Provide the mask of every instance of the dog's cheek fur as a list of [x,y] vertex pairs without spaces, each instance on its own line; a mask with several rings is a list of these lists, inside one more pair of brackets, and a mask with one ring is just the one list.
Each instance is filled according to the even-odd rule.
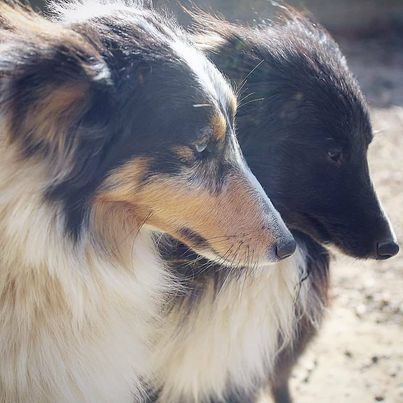
[[[144,222],[180,240],[198,251],[223,257],[228,263],[232,261],[252,265],[261,262],[266,262],[269,254],[279,236],[274,224],[270,222],[272,218],[264,201],[249,181],[246,174],[237,169],[229,169],[220,190],[214,192],[204,183],[197,180],[198,172],[194,169],[184,168],[176,175],[155,172],[151,176],[150,171],[153,166],[153,159],[144,157],[134,159],[114,171],[97,194],[94,202],[131,206],[135,209],[138,222]],[[248,206],[247,212],[244,206]]]

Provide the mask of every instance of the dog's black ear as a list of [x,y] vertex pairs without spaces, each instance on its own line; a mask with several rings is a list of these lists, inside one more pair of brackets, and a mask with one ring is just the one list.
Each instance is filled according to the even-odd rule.
[[114,89],[108,67],[101,53],[101,45],[90,43],[86,36],[77,32],[58,22],[53,22],[30,11],[17,6],[9,6],[2,4],[0,8],[0,97],[1,135],[3,142],[17,153],[17,158],[39,160],[47,169],[47,185],[46,195],[49,199],[63,202],[77,223],[80,218],[91,189],[95,187],[104,152],[111,140],[112,132],[109,128],[112,112]]
[[6,135],[10,143],[16,143],[25,158],[38,153],[45,157],[59,162],[68,160],[78,141],[79,127],[93,125],[94,109],[103,109],[108,97],[110,86],[108,69],[98,51],[79,34],[56,23],[51,22],[29,11],[2,5],[0,9],[0,89],[0,109],[6,121]]

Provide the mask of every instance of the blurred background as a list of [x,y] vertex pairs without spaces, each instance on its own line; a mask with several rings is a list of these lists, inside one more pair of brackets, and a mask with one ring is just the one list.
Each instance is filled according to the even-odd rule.
[[[337,254],[331,268],[333,282],[332,293],[332,306],[328,313],[325,325],[316,340],[302,359],[292,378],[292,388],[297,403],[332,402],[364,403],[378,401],[398,403],[403,401],[403,252],[393,259],[382,262],[357,262]],[[340,45],[370,104],[374,129],[377,133],[370,149],[370,163],[372,174],[378,193],[393,224],[401,245],[403,241],[403,0],[289,0],[288,4],[307,10],[332,33]],[[205,10],[224,15],[229,19],[250,24],[261,23],[270,18],[277,8],[268,0],[196,0],[192,3]],[[177,0],[154,0],[155,7],[168,9],[175,13],[179,22],[185,25],[189,22],[187,16],[182,12]],[[34,7],[44,8],[45,0],[32,0]],[[191,1],[181,0],[181,4],[191,7]],[[262,401],[269,402],[268,397],[262,397]]]

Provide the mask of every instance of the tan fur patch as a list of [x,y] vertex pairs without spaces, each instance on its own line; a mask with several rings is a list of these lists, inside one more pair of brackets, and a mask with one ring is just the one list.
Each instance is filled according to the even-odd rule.
[[149,165],[149,159],[138,157],[116,170],[106,182],[103,189],[95,196],[95,202],[116,202],[129,201],[130,197],[129,196],[136,191]]
[[57,88],[51,87],[43,90],[43,97],[35,104],[29,110],[25,119],[25,130],[38,138],[36,140],[44,141],[52,147],[61,150],[66,139],[64,131],[70,127],[74,118],[83,107],[83,103],[88,89],[88,83],[78,83],[67,84]]
[[230,261],[240,262],[246,265],[252,261],[265,261],[267,257],[267,251],[274,242],[275,238],[267,221],[267,216],[262,205],[261,198],[244,174],[235,174],[227,179],[227,184],[221,193],[213,194],[206,188],[199,186],[192,187],[190,177],[178,177],[156,176],[146,183],[142,183],[141,179],[147,167],[147,160],[143,160],[134,160],[115,172],[107,181],[107,186],[98,196],[98,200],[120,203],[124,202],[134,206],[137,222],[144,222],[177,238],[197,250],[205,247],[194,243],[192,239],[186,239],[181,230],[186,227],[207,241],[214,252]]
[[[66,131],[73,122],[74,117],[83,110],[85,99],[88,95],[90,89],[91,81],[97,77],[104,67],[101,56],[93,46],[79,34],[65,27],[61,24],[52,22],[21,6],[0,4],[0,40],[4,46],[4,52],[16,57],[15,68],[5,67],[1,73],[6,79],[17,80],[25,79],[31,75],[35,76],[37,81],[14,93],[11,88],[4,104],[5,117],[8,121],[10,141],[18,137],[23,141],[28,140],[26,145],[30,147],[30,140],[34,140],[34,144],[43,142],[48,148],[59,150],[64,144]],[[54,62],[54,69],[50,68],[48,72],[43,71],[42,63]],[[28,107],[21,115],[20,104],[24,102],[25,97],[29,98]],[[34,64],[24,53],[38,55]],[[75,70],[70,71],[69,66],[65,67],[66,59],[71,63],[75,63]],[[57,58],[55,52],[63,53],[63,57]],[[28,60],[27,66],[23,63]],[[36,72],[36,62],[38,67]]]
[[190,161],[194,160],[194,153],[190,147],[184,146],[176,146],[178,147],[174,147],[173,150],[178,157],[180,159],[184,161]]
[[223,141],[225,138],[227,130],[227,124],[225,119],[223,115],[219,112],[218,112],[213,115],[213,116],[211,120],[211,125],[213,132],[213,136],[219,141]]
[[232,93],[232,96],[230,98],[230,108],[232,116],[232,118],[234,118],[236,114],[237,110],[237,106],[238,106],[237,102],[237,98]]

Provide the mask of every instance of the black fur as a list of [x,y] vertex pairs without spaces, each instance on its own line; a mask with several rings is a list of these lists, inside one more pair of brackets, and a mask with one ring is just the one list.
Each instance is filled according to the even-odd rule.
[[206,248],[210,248],[208,241],[199,234],[195,232],[188,228],[181,228],[183,229],[179,230],[180,234],[185,238],[191,241],[191,243],[200,247]]
[[[366,103],[357,83],[350,72],[337,45],[322,28],[302,17],[295,16],[288,22],[254,30],[217,23],[217,27],[224,38],[224,44],[213,48],[209,54],[211,58],[225,74],[240,84],[245,80],[242,86],[243,97],[247,97],[239,106],[237,123],[240,143],[249,165],[290,228],[302,231],[320,243],[333,243],[346,253],[358,258],[377,258],[377,242],[393,239],[389,226],[381,210],[370,180],[367,159],[367,149],[373,137]],[[333,160],[335,154],[340,153],[340,159]]]

